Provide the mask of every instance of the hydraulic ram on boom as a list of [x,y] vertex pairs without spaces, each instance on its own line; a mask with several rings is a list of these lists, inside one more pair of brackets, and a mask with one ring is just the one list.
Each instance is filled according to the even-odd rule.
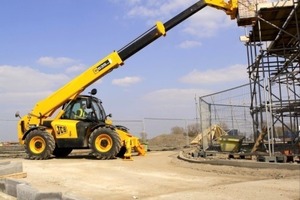
[[[157,22],[155,26],[143,34],[121,49],[113,52],[92,66],[48,97],[43,100],[38,102],[29,114],[22,117],[18,124],[18,133],[19,143],[24,144],[27,155],[31,159],[46,159],[53,155],[62,157],[68,155],[73,149],[80,148],[90,148],[95,156],[100,159],[109,159],[114,157],[118,154],[127,157],[131,157],[131,148],[136,149],[141,155],[145,154],[137,138],[132,136],[125,127],[119,126],[115,126],[108,122],[100,101],[93,97],[95,90],[91,92],[91,96],[84,95],[80,95],[87,87],[124,63],[124,61],[160,37],[165,36],[167,32],[177,25],[208,5],[218,9],[224,10],[232,19],[236,19],[237,5],[237,0],[226,2],[222,0],[202,0],[197,2],[174,17],[165,23]],[[86,119],[76,118],[76,109],[85,105],[91,113]],[[62,108],[55,118],[50,120],[48,119],[60,106]]]

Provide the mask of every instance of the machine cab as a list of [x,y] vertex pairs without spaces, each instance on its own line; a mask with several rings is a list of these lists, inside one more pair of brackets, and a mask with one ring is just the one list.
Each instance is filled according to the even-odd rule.
[[100,100],[96,98],[95,97],[82,95],[82,96],[77,97],[77,99],[70,102],[69,102],[63,106],[64,111],[66,112],[62,115],[62,119],[80,120],[94,122],[104,122],[106,118],[106,115],[104,109]]

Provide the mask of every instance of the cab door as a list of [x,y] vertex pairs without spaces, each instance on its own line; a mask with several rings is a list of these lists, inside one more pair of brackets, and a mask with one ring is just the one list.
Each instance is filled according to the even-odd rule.
[[65,112],[61,117],[60,119],[54,120],[53,120],[51,124],[55,133],[56,140],[57,142],[57,146],[61,148],[64,147],[80,148],[88,146],[87,141],[87,136],[89,132],[90,126],[91,123],[88,122],[78,118],[76,116],[77,111],[79,110],[84,103],[86,103],[86,99],[81,98],[68,104],[67,105],[65,109],[64,107]]

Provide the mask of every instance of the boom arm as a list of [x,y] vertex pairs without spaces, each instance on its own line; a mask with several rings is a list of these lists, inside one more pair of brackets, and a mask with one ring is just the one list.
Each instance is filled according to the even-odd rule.
[[237,0],[230,0],[228,3],[223,0],[200,0],[163,24],[158,21],[156,25],[136,39],[118,51],[110,54],[92,66],[80,75],[71,81],[48,97],[36,104],[32,111],[28,116],[24,116],[23,118],[29,126],[33,126],[41,124],[42,120],[50,116],[61,106],[67,101],[74,99],[87,87],[116,68],[123,64],[124,61],[163,35],[165,36],[167,32],[177,25],[208,5],[220,9],[224,10],[227,14],[231,16],[231,19],[235,19],[237,7]]

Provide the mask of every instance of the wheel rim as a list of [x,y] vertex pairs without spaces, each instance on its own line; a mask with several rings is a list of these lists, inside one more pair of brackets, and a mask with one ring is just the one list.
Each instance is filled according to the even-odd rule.
[[105,134],[102,134],[98,136],[95,141],[95,148],[100,152],[105,152],[109,151],[112,147],[113,142],[111,137],[109,135]]
[[36,136],[34,137],[30,140],[29,147],[32,152],[36,154],[39,154],[43,152],[46,148],[46,141],[40,136]]

